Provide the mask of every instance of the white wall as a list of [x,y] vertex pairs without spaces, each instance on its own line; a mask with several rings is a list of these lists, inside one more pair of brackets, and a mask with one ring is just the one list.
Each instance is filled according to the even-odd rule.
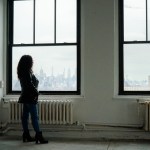
[[[3,58],[4,44],[4,39],[3,41],[4,37],[4,31],[3,33],[4,29],[4,25],[3,22],[4,24],[4,19],[3,14],[4,16],[3,11],[3,0],[0,0],[0,82],[3,81],[3,65],[4,67]],[[1,108],[1,104],[0,107],[0,115],[1,113],[0,117],[0,121],[3,120],[4,113],[2,112],[4,112]],[[2,89],[0,84],[0,102],[3,95],[3,87]]]
[[[114,92],[117,88],[118,77],[118,65],[117,56],[118,52],[117,41],[117,24],[117,3],[115,6],[114,2],[118,0],[81,0],[82,12],[81,17],[81,35],[82,67],[82,89],[84,98],[75,100],[74,114],[74,120],[85,123],[92,123],[114,125],[140,125],[141,123],[138,114],[138,109],[136,101],[129,99],[118,99],[114,98]],[[2,55],[1,55],[3,48],[2,25],[3,27],[2,18],[2,10],[0,5],[0,57],[0,61],[2,61]],[[0,80],[2,77],[3,64],[0,63]],[[2,3],[2,0],[0,0],[0,4]],[[0,92],[0,96],[2,95]]]
[[118,64],[116,59],[118,59],[117,55],[118,51],[117,32],[117,15],[117,1],[109,0],[82,0],[82,30],[81,28],[82,33],[82,37],[85,45],[82,45],[82,50],[84,50],[84,54],[83,54],[82,58],[84,58],[84,75],[83,79],[85,84],[84,83],[85,93],[85,98],[81,101],[76,101],[75,114],[75,119],[86,123],[108,124],[111,125],[137,125],[141,124],[141,119],[139,119],[138,109],[136,101],[129,99],[118,99],[113,98],[116,90],[118,85],[116,78],[118,75]]

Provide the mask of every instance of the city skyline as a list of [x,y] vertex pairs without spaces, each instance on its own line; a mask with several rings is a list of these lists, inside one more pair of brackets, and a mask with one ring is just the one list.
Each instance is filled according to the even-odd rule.
[[[63,70],[65,71],[60,74],[56,74],[58,75],[53,74],[54,69],[52,68],[53,71],[49,74],[47,75],[42,68],[41,68],[39,72],[34,75],[38,78],[39,82],[39,86],[38,90],[41,91],[76,91],[77,89],[77,79],[76,70],[74,70],[74,73],[70,71],[72,70],[69,68],[67,70],[65,69]],[[12,79],[12,89],[15,91],[20,91],[21,87],[20,89],[20,83],[18,79]]]

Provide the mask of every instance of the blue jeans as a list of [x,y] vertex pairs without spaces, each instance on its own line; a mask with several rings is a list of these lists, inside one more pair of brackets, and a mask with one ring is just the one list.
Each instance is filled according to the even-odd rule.
[[32,125],[35,131],[35,132],[39,132],[40,131],[39,126],[38,118],[39,119],[38,117],[37,104],[23,104],[23,108],[22,119],[22,124],[23,130],[24,132],[28,131],[28,127],[29,113],[31,115]]

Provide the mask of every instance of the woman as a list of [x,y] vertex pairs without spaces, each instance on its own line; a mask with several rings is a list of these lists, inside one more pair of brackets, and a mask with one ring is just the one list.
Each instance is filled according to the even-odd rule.
[[[36,143],[40,142],[41,143],[48,143],[48,141],[43,138],[42,133],[40,130],[38,120],[37,106],[38,100],[38,91],[37,89],[39,81],[37,79],[34,75],[32,70],[33,62],[32,57],[29,55],[23,55],[20,60],[18,64],[17,71],[19,81],[20,79],[21,90],[21,94],[19,98],[18,103],[22,103],[23,105],[22,121],[23,133],[23,142],[29,142],[36,141]],[[29,132],[28,125],[29,113],[31,116],[32,123],[35,133],[36,131],[35,139],[31,137]]]

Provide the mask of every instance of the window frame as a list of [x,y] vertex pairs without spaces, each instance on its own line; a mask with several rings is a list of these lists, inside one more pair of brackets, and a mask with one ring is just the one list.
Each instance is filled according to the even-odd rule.
[[[76,45],[77,49],[77,61],[76,59],[77,67],[77,90],[75,91],[40,91],[38,92],[42,95],[49,95],[47,94],[56,95],[80,95],[81,93],[81,50],[80,33],[81,35],[80,22],[81,18],[80,13],[81,10],[79,9],[81,8],[80,4],[80,0],[76,0],[77,2],[77,8],[76,15],[77,19],[76,30],[76,42],[74,43],[56,43],[56,0],[54,0],[55,4],[55,20],[54,25],[55,23],[54,39],[54,43],[35,43],[35,3],[33,12],[34,10],[33,30],[33,44],[13,44],[13,2],[16,1],[25,1],[23,0],[8,0],[7,3],[7,40],[7,53],[6,74],[6,78],[7,82],[6,91],[7,94],[20,94],[20,91],[12,91],[12,49],[13,47],[24,46],[22,47],[29,46],[63,46]],[[34,3],[37,0],[33,0]]]
[[118,94],[121,95],[141,95],[145,96],[150,95],[150,91],[125,91],[124,88],[124,47],[123,49],[124,44],[150,44],[150,41],[148,41],[148,18],[147,18],[148,16],[147,11],[148,7],[147,0],[145,0],[146,2],[146,17],[145,15],[146,19],[146,40],[140,41],[125,41],[124,38],[124,0],[119,0],[118,3],[119,9],[118,13],[119,12],[118,16],[119,22],[119,36],[118,34],[119,38],[119,86],[118,84],[119,88]]

